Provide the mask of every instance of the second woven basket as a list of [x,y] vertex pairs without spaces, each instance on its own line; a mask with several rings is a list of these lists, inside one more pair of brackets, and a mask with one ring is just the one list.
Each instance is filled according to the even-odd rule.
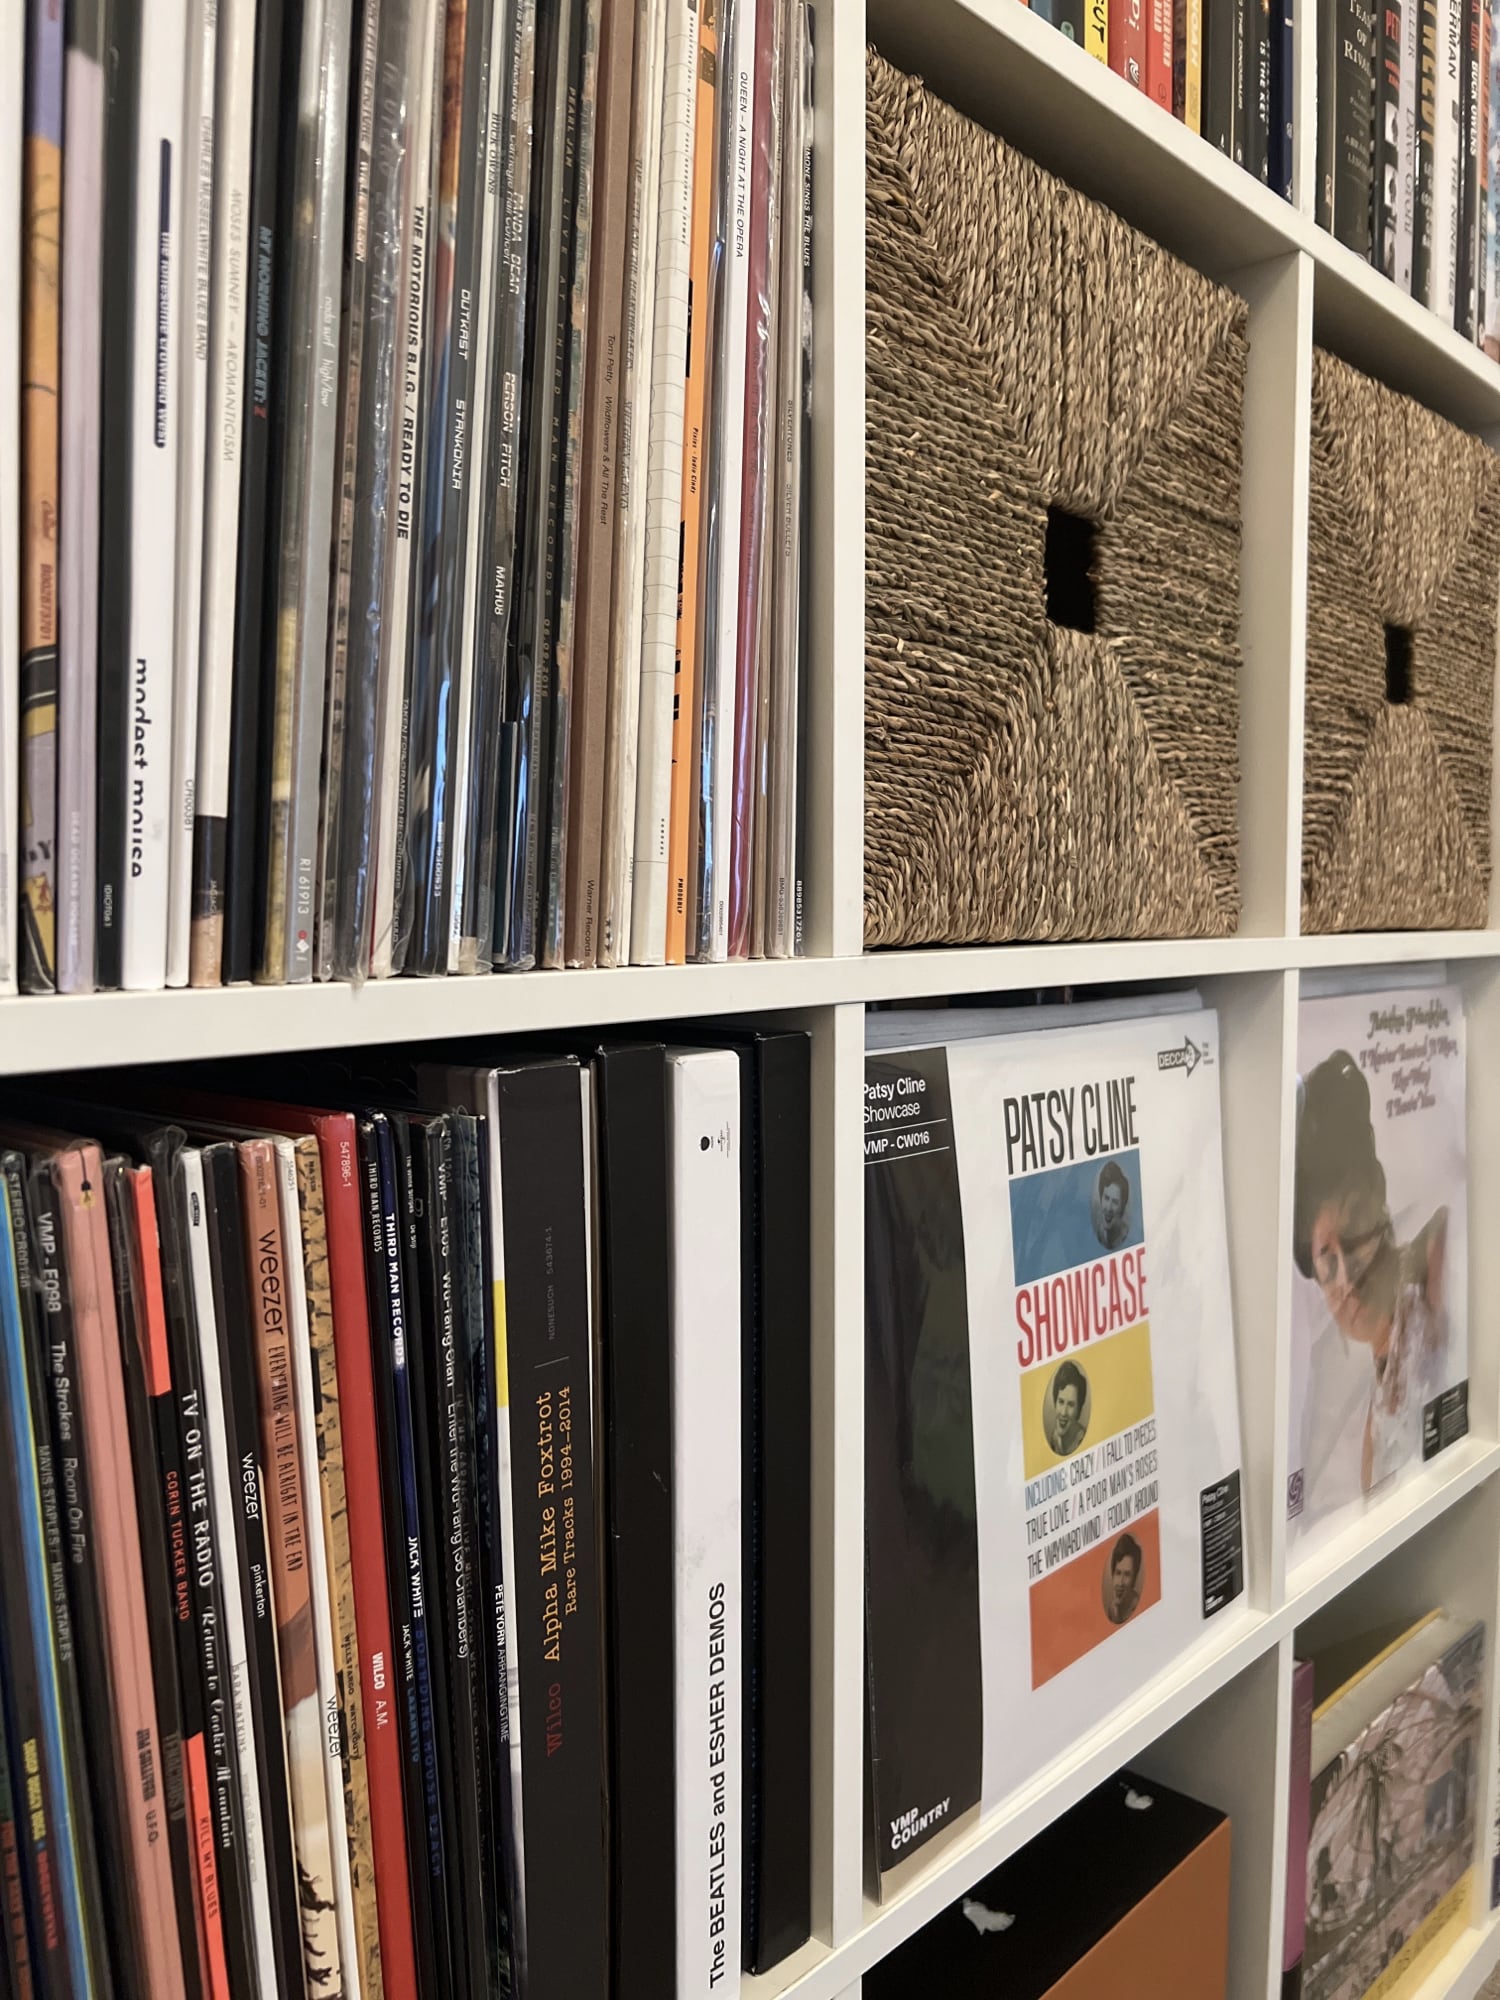
[[957,112],[871,51],[867,69],[867,300],[865,936],[869,945],[1230,933],[1238,919],[1237,776],[1240,489],[1246,306]]

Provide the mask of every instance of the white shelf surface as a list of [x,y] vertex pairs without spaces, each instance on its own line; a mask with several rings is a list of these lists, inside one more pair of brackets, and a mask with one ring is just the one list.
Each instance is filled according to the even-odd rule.
[[1415,2000],[1474,2000],[1500,1960],[1500,1922],[1492,1917],[1487,1924],[1469,1926],[1423,1983]]
[[9,998],[0,1001],[0,1076],[130,1064],[152,1064],[430,1039],[546,1033],[645,1022],[1109,983],[1180,981],[1321,967],[1500,958],[1500,931],[1480,930],[1315,937],[1243,937],[960,947],[756,963],[522,973],[462,979],[367,981],[363,986],[321,985]]

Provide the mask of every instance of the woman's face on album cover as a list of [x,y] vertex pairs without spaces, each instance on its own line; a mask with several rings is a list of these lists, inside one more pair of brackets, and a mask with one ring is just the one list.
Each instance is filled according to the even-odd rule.
[[1388,1282],[1388,1260],[1380,1256],[1389,1241],[1389,1223],[1383,1207],[1359,1193],[1324,1202],[1313,1222],[1310,1244],[1313,1271],[1333,1319],[1347,1338],[1381,1351],[1388,1343],[1393,1302]]

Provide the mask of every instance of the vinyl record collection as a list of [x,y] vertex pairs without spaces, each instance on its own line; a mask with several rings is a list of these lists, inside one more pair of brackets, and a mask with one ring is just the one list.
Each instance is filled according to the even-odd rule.
[[0,982],[38,993],[788,955],[800,947],[811,268],[811,0],[14,0],[0,24]]
[[1317,214],[1320,223],[1450,325],[1500,359],[1500,86],[1494,0],[1319,0]]
[[1293,0],[1022,0],[1027,5],[1238,164],[1290,202],[1292,198],[1293,94]]
[[784,1957],[810,1934],[809,1041],[780,1033],[710,1036],[692,1049],[623,1042],[545,1056],[470,1049],[415,1068],[379,1057],[364,1076],[309,1061],[287,1103],[262,1100],[254,1071],[219,1074],[209,1090],[111,1077],[111,1098],[12,1097],[0,1106],[0,1721],[1,1988],[7,1995],[402,2000],[709,2000]]

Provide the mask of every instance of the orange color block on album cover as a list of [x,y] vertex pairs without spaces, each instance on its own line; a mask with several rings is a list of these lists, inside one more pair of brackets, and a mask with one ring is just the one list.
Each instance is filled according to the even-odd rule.
[[[1033,1689],[1041,1686],[1160,1601],[1161,1590],[1159,1511],[1153,1510],[1130,1523],[1128,1530],[1106,1536],[1101,1542],[1031,1586],[1029,1595]],[[1112,1557],[1128,1535],[1140,1552],[1133,1593],[1116,1603],[1112,1587]]]

